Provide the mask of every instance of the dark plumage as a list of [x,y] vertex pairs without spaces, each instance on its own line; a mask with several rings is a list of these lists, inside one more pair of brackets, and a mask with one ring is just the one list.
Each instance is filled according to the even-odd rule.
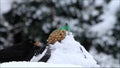
[[[33,58],[30,60],[33,62],[47,62],[49,59],[51,55],[51,50],[48,44],[46,42],[45,44],[41,43],[40,46],[40,48],[36,50],[35,49],[35,54]],[[36,58],[37,58],[37,60],[33,60]]]
[[47,48],[47,52],[45,54],[39,61],[40,62],[47,62],[51,55],[51,51],[50,48]]
[[29,39],[29,40],[24,41],[22,44],[12,46],[4,49],[0,50],[0,63],[12,61],[29,61],[32,57],[34,55],[34,51],[37,49],[39,49],[39,47],[37,46],[35,46],[35,41]]

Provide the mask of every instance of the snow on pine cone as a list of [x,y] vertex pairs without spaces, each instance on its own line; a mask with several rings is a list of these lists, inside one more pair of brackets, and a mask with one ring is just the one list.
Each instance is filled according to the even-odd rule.
[[53,44],[57,41],[62,42],[60,41],[64,39],[66,35],[66,31],[64,30],[56,30],[52,32],[49,36],[48,40],[47,40],[49,44]]

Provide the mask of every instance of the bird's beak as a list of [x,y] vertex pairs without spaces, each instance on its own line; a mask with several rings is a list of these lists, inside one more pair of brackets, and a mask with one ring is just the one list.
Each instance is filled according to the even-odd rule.
[[41,43],[37,41],[33,44],[36,46],[40,46],[41,44]]

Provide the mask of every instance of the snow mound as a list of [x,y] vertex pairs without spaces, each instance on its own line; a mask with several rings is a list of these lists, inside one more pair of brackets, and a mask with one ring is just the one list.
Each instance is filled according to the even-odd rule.
[[50,64],[42,62],[7,62],[9,63],[4,63],[0,64],[0,68],[11,67],[12,68],[25,67],[82,67],[77,65],[72,65],[68,64],[70,65],[66,64]]
[[96,61],[94,59],[85,49],[80,43],[75,40],[71,32],[67,32],[67,34],[65,38],[66,39],[64,39],[60,42],[56,42],[56,43],[52,45],[53,44],[50,44],[51,50],[51,56],[49,60],[48,59],[47,63],[62,64],[69,64],[80,65],[84,67],[97,67],[100,65],[97,65]]

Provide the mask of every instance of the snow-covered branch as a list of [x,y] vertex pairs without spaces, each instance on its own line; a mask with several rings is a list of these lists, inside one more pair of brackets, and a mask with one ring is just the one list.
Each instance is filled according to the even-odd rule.
[[100,19],[103,21],[95,25],[91,26],[90,31],[94,32],[98,34],[98,36],[102,36],[103,35],[114,27],[114,25],[116,22],[116,16],[115,16],[117,11],[119,10],[120,6],[120,1],[118,0],[112,0],[108,5],[104,7],[104,9],[103,13],[100,17],[99,19]]

